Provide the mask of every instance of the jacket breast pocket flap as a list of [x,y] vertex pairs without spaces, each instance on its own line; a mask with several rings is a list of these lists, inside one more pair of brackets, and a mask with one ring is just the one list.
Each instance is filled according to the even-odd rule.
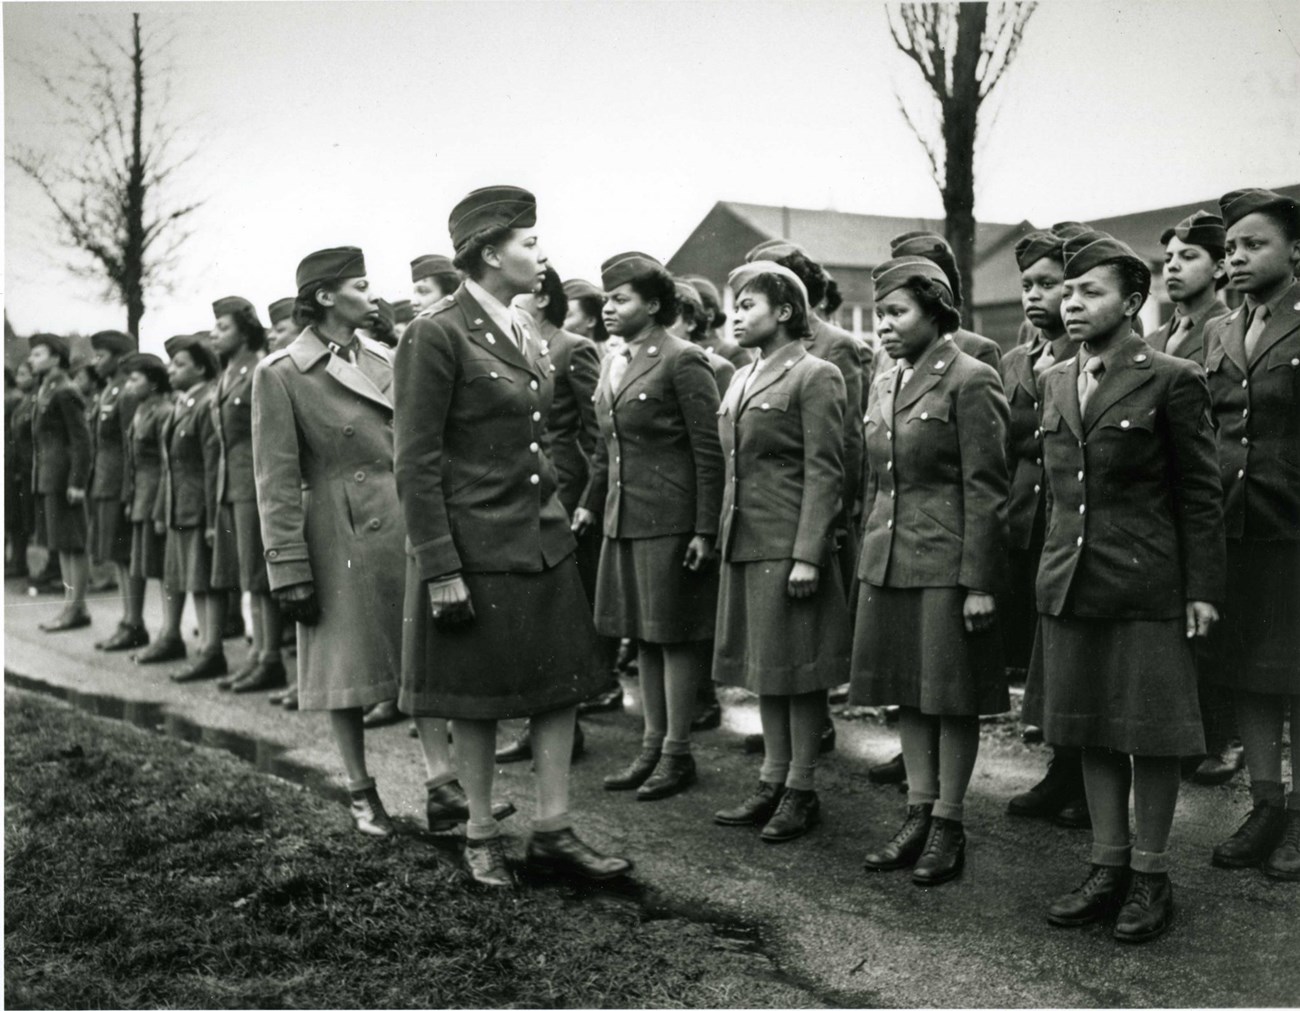
[[1101,427],[1109,429],[1117,429],[1123,432],[1141,432],[1149,434],[1155,431],[1155,409],[1139,409],[1123,411],[1110,410],[1100,422]]
[[907,416],[907,422],[940,422],[945,423],[950,420],[951,404],[945,397],[924,397],[912,407]]
[[790,404],[790,395],[786,393],[775,393],[760,393],[751,400],[749,408],[764,411],[777,411],[786,412]]
[[507,368],[496,362],[470,359],[463,364],[462,369],[465,383],[469,384],[479,380],[514,382]]
[[1268,358],[1266,367],[1269,371],[1280,368],[1300,369],[1300,333],[1296,333],[1281,341],[1268,351]]

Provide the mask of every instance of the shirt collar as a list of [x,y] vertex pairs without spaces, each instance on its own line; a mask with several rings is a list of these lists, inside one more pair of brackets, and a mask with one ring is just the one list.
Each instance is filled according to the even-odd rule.
[[1262,304],[1267,307],[1270,318],[1275,316],[1280,305],[1293,293],[1300,282],[1293,281],[1291,285],[1285,288],[1277,295],[1266,303],[1260,303],[1253,295],[1247,294],[1245,300],[1248,311],[1254,313]]
[[475,300],[480,305],[503,334],[511,339],[515,339],[515,320],[513,311],[502,303],[475,280],[467,278],[465,282],[466,289]]

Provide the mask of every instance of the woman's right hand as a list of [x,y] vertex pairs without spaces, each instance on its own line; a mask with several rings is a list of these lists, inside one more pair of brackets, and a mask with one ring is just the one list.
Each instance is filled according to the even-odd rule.
[[470,622],[474,620],[475,614],[468,586],[461,576],[457,575],[450,578],[430,583],[427,588],[427,593],[432,621],[441,626],[451,626]]
[[160,520],[153,523],[154,529],[157,536],[165,536],[167,529],[165,521]]
[[597,516],[593,511],[579,506],[575,510],[571,525],[571,529],[574,534],[580,536],[588,529],[597,522]]

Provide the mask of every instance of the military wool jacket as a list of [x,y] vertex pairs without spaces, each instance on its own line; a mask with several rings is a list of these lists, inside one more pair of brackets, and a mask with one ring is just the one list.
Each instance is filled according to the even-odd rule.
[[161,435],[162,459],[160,493],[157,499],[154,514],[155,521],[163,521],[172,529],[200,528],[206,531],[214,528],[216,520],[216,485],[220,450],[211,412],[214,382],[206,381],[188,390],[176,393],[172,409],[165,417]]
[[862,482],[864,414],[867,405],[865,400],[870,373],[864,373],[860,342],[845,331],[813,315],[810,319],[811,336],[803,341],[806,350],[815,357],[828,361],[839,369],[845,385],[847,411],[843,433],[844,443],[845,479],[844,511],[847,525],[849,516],[856,515],[858,498]]
[[60,368],[45,375],[35,398],[32,426],[34,448],[33,471],[34,490],[38,494],[62,494],[72,487],[86,490],[90,475],[92,455],[91,435],[85,418],[85,401],[75,385]]
[[171,395],[159,393],[146,398],[135,405],[129,435],[124,497],[129,519],[133,522],[153,521],[162,484],[163,456],[163,436],[173,407]]
[[254,474],[252,441],[253,373],[263,357],[260,353],[244,349],[233,357],[219,376],[212,400],[213,423],[219,439],[220,452],[217,482],[217,504],[256,501],[256,484]]
[[846,400],[842,376],[832,364],[810,355],[799,342],[780,349],[749,384],[755,365],[742,367],[719,408],[719,430],[726,468],[718,549],[726,562],[791,559],[821,566],[830,561],[844,490],[843,429]]
[[424,581],[460,572],[540,572],[559,563],[577,548],[565,509],[559,498],[556,470],[544,448],[546,424],[553,396],[555,367],[530,319],[514,312],[515,324],[525,336],[522,351],[512,334],[504,334],[464,286],[427,310],[410,323],[398,345],[395,361],[395,442],[397,487],[420,577]]
[[723,477],[722,459],[717,426],[719,399],[714,373],[704,350],[655,326],[630,349],[634,352],[616,391],[611,384],[612,355],[605,359],[594,402],[600,431],[590,479],[580,504],[602,516],[605,537],[644,538],[686,533],[712,537],[717,534]]
[[[1174,356],[1193,361],[1203,366],[1205,361],[1205,351],[1204,336],[1206,327],[1210,322],[1228,314],[1230,310],[1221,299],[1216,298],[1207,310],[1192,317],[1190,334],[1175,349]],[[1156,351],[1166,353],[1173,326],[1178,322],[1180,317],[1175,314],[1146,338],[1149,345]]]
[[1278,301],[1249,361],[1244,346],[1248,312],[1244,307],[1210,322],[1205,330],[1205,365],[1217,428],[1218,459],[1224,495],[1226,533],[1229,538],[1269,541],[1300,541],[1300,282],[1295,283]]
[[93,471],[89,497],[93,499],[108,499],[126,501],[125,483],[130,426],[136,403],[125,391],[125,377],[119,368],[107,381],[90,410],[93,445]]
[[598,435],[594,404],[596,387],[600,373],[600,355],[593,341],[543,322],[540,331],[543,351],[549,356],[553,369],[554,391],[545,429],[545,445],[555,468],[560,500],[570,515],[576,508],[590,476],[590,462]]
[[897,389],[905,364],[901,360],[877,379],[866,421],[868,473],[863,500],[865,522],[858,577],[872,585],[905,588],[956,586],[988,593],[1000,591],[1006,573],[1008,480],[1004,449],[1009,412],[997,372],[958,349],[950,340],[940,340],[917,360],[911,380]]
[[1224,591],[1225,552],[1222,503],[1208,391],[1201,369],[1193,363],[1151,351],[1143,340],[1130,332],[1105,357],[1107,365],[1082,417],[1079,408],[1078,385],[1080,358],[1054,365],[1043,377],[1042,422],[1044,461],[1048,495],[1046,540],[1035,585],[1040,614],[1126,620],[1165,620],[1182,616],[1187,601],[1221,602]]

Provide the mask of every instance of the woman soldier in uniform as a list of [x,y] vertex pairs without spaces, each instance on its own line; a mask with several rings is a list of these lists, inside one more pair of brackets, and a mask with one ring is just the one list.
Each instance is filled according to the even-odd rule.
[[514,879],[491,805],[497,721],[530,717],[539,802],[526,859],[535,870],[575,873],[593,880],[622,876],[632,865],[621,858],[602,856],[575,836],[569,815],[569,778],[576,705],[603,686],[589,610],[574,554],[576,545],[557,491],[554,467],[542,447],[553,388],[552,366],[526,316],[509,308],[513,297],[537,290],[547,265],[535,232],[536,210],[533,195],[513,186],[493,186],[471,192],[452,209],[449,225],[458,267],[468,278],[449,299],[413,320],[398,348],[395,375],[397,483],[409,538],[405,618],[416,661],[402,672],[401,709],[411,714],[451,719],[470,814],[464,860],[471,877],[485,886],[511,887]]
[[848,678],[851,638],[848,605],[835,558],[835,529],[842,509],[844,394],[843,378],[833,365],[808,354],[801,341],[809,329],[809,305],[803,283],[790,270],[768,261],[756,261],[733,270],[728,282],[735,295],[735,332],[742,347],[757,351],[759,358],[738,373],[721,405],[719,423],[726,475],[719,544],[723,562],[713,667],[713,679],[758,694],[765,748],[758,786],[740,805],[715,813],[716,824],[762,826],[761,839],[775,844],[802,836],[820,821],[820,804],[813,785],[828,690]]
[[[326,710],[348,777],[353,823],[364,835],[389,836],[394,831],[366,765],[363,722],[364,707],[396,696],[401,655],[403,534],[393,470],[392,363],[387,351],[356,336],[377,311],[360,248],[338,247],[309,254],[298,266],[295,317],[305,328],[291,345],[264,359],[253,372],[253,465],[270,586],[286,617],[298,623],[298,699],[301,710]],[[430,778],[425,805],[431,830],[444,831],[465,819],[463,798],[456,798],[444,728],[419,728]]]
[[910,256],[889,260],[872,271],[877,335],[896,365],[876,379],[866,424],[868,478],[864,494],[864,526],[852,667],[852,697],[863,705],[900,705],[900,730],[909,786],[906,819],[891,841],[864,857],[868,871],[911,868],[917,885],[937,885],[959,875],[964,863],[963,802],[979,749],[979,715],[1005,711],[1009,705],[994,596],[1001,588],[1006,547],[1007,478],[1004,447],[1008,411],[997,372],[961,351],[948,338],[960,323],[945,273],[926,257]]
[[1289,702],[1292,749],[1300,716],[1300,284],[1294,279],[1300,266],[1300,210],[1295,201],[1270,191],[1255,189],[1232,192],[1221,198],[1230,284],[1245,295],[1244,307],[1207,325],[1205,338],[1208,381],[1214,409],[1226,516],[1228,569],[1224,624],[1212,642],[1211,678],[1235,692],[1237,719],[1250,775],[1253,809],[1239,831],[1213,849],[1213,864],[1230,869],[1261,865],[1264,873],[1278,880],[1300,881],[1300,802],[1293,749],[1291,792],[1284,798],[1282,770],[1284,721]]
[[154,642],[135,657],[138,663],[162,662],[185,657],[185,647],[178,634],[186,594],[192,594],[202,639],[198,659],[170,679],[179,683],[222,676],[228,671],[222,644],[222,617],[225,611],[225,592],[213,590],[211,581],[212,543],[216,519],[215,494],[220,449],[211,411],[214,383],[221,368],[205,334],[175,336],[164,344],[169,357],[168,382],[177,393],[160,434],[162,453],[161,481],[154,511],[155,528],[165,526],[164,572],[165,628]]
[[697,287],[687,280],[679,278],[674,280],[679,312],[677,319],[667,328],[667,332],[681,340],[697,345],[705,352],[712,370],[720,399],[724,395],[737,369],[728,359],[708,346],[708,339],[712,332],[711,323],[712,317]]
[[[124,358],[120,368],[123,378],[123,394],[133,404],[132,419],[127,433],[124,493],[126,516],[131,525],[131,545],[129,575],[140,586],[138,622],[141,626],[146,579],[163,579],[166,525],[155,526],[154,513],[162,478],[162,433],[171,409],[169,380],[166,367],[159,357],[151,354],[135,353]],[[159,638],[181,642],[179,608],[165,616],[176,620],[175,626],[164,626]]]
[[296,297],[285,297],[272,302],[267,309],[270,326],[267,342],[268,353],[287,347],[301,332],[302,327],[295,322],[293,312],[296,301]]
[[88,577],[86,495],[91,465],[91,443],[83,398],[68,377],[69,349],[64,338],[50,334],[37,334],[30,338],[29,365],[40,383],[33,414],[34,470],[34,491],[38,501],[38,537],[50,552],[58,554],[65,585],[64,606],[54,620],[39,626],[48,633],[86,627],[91,621],[85,602]]
[[460,278],[451,259],[440,254],[424,254],[411,261],[411,273],[413,288],[413,307],[417,313],[421,312],[445,298],[454,292],[460,283]]
[[599,288],[587,281],[579,279],[571,279],[563,282],[563,289],[568,301],[568,309],[561,328],[567,331],[591,340],[602,357],[606,354],[609,335],[602,322],[602,311],[604,303],[604,294]]
[[626,342],[622,350],[606,359],[596,394],[597,419],[601,429],[589,484],[574,517],[574,530],[581,535],[603,514],[603,538],[595,608],[596,628],[602,634],[636,641],[645,727],[641,751],[624,771],[604,778],[606,790],[637,790],[638,800],[656,800],[676,794],[695,782],[697,773],[690,748],[691,725],[699,681],[708,676],[705,644],[714,636],[718,574],[712,564],[721,496],[722,470],[716,416],[720,398],[704,351],[666,333],[678,312],[674,281],[660,263],[645,254],[632,252],[613,257],[602,264],[606,329]]
[[6,432],[6,490],[5,525],[10,539],[11,561],[6,567],[6,577],[25,578],[29,576],[28,559],[28,545],[34,529],[34,507],[32,491],[32,416],[34,404],[34,378],[29,362],[23,361],[13,370],[14,389],[6,392],[5,414]]
[[724,358],[737,370],[752,360],[752,355],[733,340],[727,339],[722,332],[726,319],[721,295],[714,283],[702,276],[693,275],[683,278],[694,287],[703,305],[706,316],[706,328],[702,337],[696,343]]
[[[1125,244],[1095,231],[1066,240],[1062,310],[1069,338],[1082,345],[1074,361],[1055,364],[1041,379],[1043,456],[1048,496],[1046,536],[1036,586],[1039,621],[1025,700],[1025,720],[1041,726],[1048,744],[1079,748],[1093,831],[1091,868],[1080,886],[1052,903],[1046,916],[1051,924],[1070,928],[1103,919],[1121,905],[1112,936],[1131,944],[1156,938],[1168,928],[1173,912],[1167,846],[1180,784],[1180,757],[1204,752],[1191,638],[1205,636],[1218,617],[1213,602],[1221,599],[1224,567],[1223,520],[1208,391],[1198,365],[1151,351],[1130,326],[1149,293],[1150,271]],[[1130,792],[1135,812],[1136,835],[1129,839]]]
[[213,347],[224,364],[212,401],[213,420],[221,448],[216,495],[217,535],[213,553],[213,587],[249,593],[252,622],[252,644],[247,663],[218,682],[219,687],[239,693],[283,687],[287,676],[281,659],[282,615],[270,594],[254,478],[252,432],[252,374],[263,357],[267,334],[250,302],[234,295],[214,301]]
[[[1023,676],[1028,670],[1038,616],[1034,590],[1046,527],[1046,500],[1040,420],[1041,377],[1053,364],[1073,359],[1078,345],[1067,336],[1060,308],[1063,279],[1063,239],[1049,231],[1036,231],[1022,237],[1013,249],[1021,274],[1022,304],[1030,335],[1028,343],[1018,344],[1001,359],[1000,370],[1010,412],[1006,451],[1010,478],[1009,515],[1009,585],[1003,599],[1001,619],[1008,668]],[[1087,828],[1089,821],[1078,748],[1055,748],[1046,774],[1039,783],[1008,801],[1008,814],[1052,819],[1070,828]]]

